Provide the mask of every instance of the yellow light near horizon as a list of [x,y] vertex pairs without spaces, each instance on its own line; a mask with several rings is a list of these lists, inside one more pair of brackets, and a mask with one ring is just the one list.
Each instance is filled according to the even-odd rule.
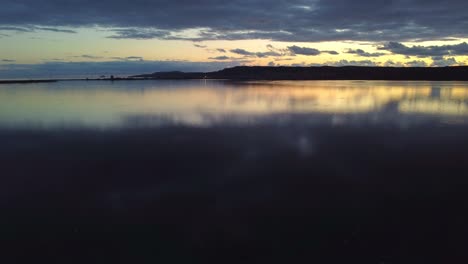
[[[209,58],[224,55],[235,58],[242,58],[239,54],[229,53],[229,50],[240,48],[253,52],[264,52],[268,51],[267,45],[272,45],[277,49],[286,49],[290,46],[296,46],[313,48],[323,51],[333,50],[339,52],[339,55],[331,55],[327,53],[323,53],[317,56],[309,56],[301,55],[285,57],[290,60],[275,57],[261,58],[253,57],[243,58],[250,61],[246,65],[267,65],[272,62],[278,65],[304,64],[304,65],[332,63],[342,60],[348,61],[371,60],[384,65],[386,61],[390,60],[396,63],[402,63],[412,60],[422,60],[430,65],[433,61],[429,58],[419,58],[413,57],[409,59],[402,55],[389,54],[378,58],[361,57],[346,53],[347,49],[362,49],[368,52],[377,52],[380,43],[374,42],[364,42],[334,41],[309,43],[295,42],[283,42],[267,40],[228,40],[204,41],[199,43],[207,48],[196,48],[193,41],[147,39],[143,40],[133,39],[117,39],[107,38],[113,33],[105,28],[76,28],[77,34],[69,34],[54,32],[28,32],[2,38],[2,47],[0,51],[0,58],[13,60],[21,64],[33,64],[59,60],[67,62],[72,61],[89,61],[89,58],[79,57],[84,54],[96,57],[91,61],[108,61],[115,57],[123,57],[138,56],[150,61],[166,60],[204,62],[210,62],[217,61]],[[405,42],[404,44],[409,46],[416,45],[428,46],[433,45],[450,45],[468,42],[467,38],[447,41],[428,41],[420,43]],[[468,56],[453,56],[461,64],[467,64]],[[227,53],[217,52],[220,48],[228,51]]]

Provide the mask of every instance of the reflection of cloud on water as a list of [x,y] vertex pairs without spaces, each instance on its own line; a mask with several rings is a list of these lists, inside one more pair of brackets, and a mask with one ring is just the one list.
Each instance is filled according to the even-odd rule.
[[466,103],[457,101],[444,100],[424,99],[419,100],[409,101],[404,101],[400,102],[399,106],[399,110],[404,113],[417,113],[433,115],[441,115],[468,116],[468,107]]
[[[347,113],[343,114],[325,113],[284,113],[262,114],[236,114],[232,113],[228,114],[212,113],[193,113],[190,115],[179,115],[175,114],[165,115],[143,115],[127,116],[122,119],[121,125],[124,127],[151,127],[174,126],[186,126],[186,125],[198,127],[228,126],[237,127],[264,125],[271,125],[281,127],[299,126],[308,127],[327,125],[336,127],[349,126],[357,126],[361,127],[379,125],[385,125],[403,127],[417,126],[426,124],[453,123],[468,123],[468,116],[457,116],[421,113],[415,111],[406,113],[399,112],[399,105],[395,103],[389,105],[378,112],[362,113]],[[298,145],[305,145],[299,142]]]
[[352,113],[378,111],[390,103],[397,101],[431,97],[432,93],[432,89],[427,87],[421,87],[415,88],[394,86],[390,87],[386,86],[380,87],[343,87],[323,86],[312,87],[280,86],[276,88],[266,87],[262,87],[257,84],[253,87],[246,87],[228,92],[225,98],[224,110],[227,110],[240,112],[244,110],[260,112],[264,111],[283,112],[289,111],[294,113],[309,112],[342,113]]
[[441,88],[439,87],[432,87],[431,92],[431,96],[429,97],[434,98],[440,98],[441,96]]
[[[376,122],[398,122],[398,118],[413,114],[433,116],[433,119],[445,119],[450,116],[467,118],[468,84],[464,82],[396,82],[374,81],[315,81],[233,82],[211,81],[204,83],[198,81],[160,82],[142,82],[118,83],[116,87],[109,84],[93,82],[82,83],[78,82],[62,83],[49,86],[17,86],[0,90],[0,126],[43,124],[49,126],[80,123],[92,127],[110,127],[121,126],[130,116],[134,123],[158,125],[170,122],[194,125],[204,125],[229,121],[233,123],[247,123],[270,119],[277,123],[282,122],[279,116],[306,114],[317,122],[333,123],[337,125],[352,122],[362,123],[364,119]],[[163,116],[163,121],[157,120]]]
[[[432,86],[424,82],[391,82],[391,86],[386,82],[255,82],[236,86],[236,89],[224,89],[215,91],[219,102],[213,101],[209,104],[199,105],[194,109],[149,115],[134,116],[124,121],[139,119],[139,125],[145,126],[162,125],[161,120],[167,120],[163,123],[172,124],[202,126],[231,125],[245,125],[272,124],[281,126],[294,124],[313,125],[331,125],[335,126],[381,124],[397,125],[401,127],[406,127],[426,123],[453,123],[455,117],[458,124],[468,122],[468,108],[465,102],[468,98],[468,87],[457,87],[456,83],[440,83]],[[297,145],[306,145],[303,141]]]

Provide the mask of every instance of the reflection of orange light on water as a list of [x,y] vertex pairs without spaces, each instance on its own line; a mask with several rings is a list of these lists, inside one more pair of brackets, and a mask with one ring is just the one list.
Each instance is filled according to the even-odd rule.
[[78,119],[84,122],[97,123],[114,122],[124,115],[165,115],[176,116],[184,122],[200,123],[204,114],[265,115],[279,113],[369,113],[384,110],[388,105],[390,110],[395,110],[405,113],[419,113],[435,115],[457,115],[468,116],[467,106],[464,101],[468,100],[468,84],[448,82],[445,88],[445,83],[417,82],[341,81],[288,81],[235,83],[210,81],[206,82],[192,82],[179,82],[174,85],[169,82],[153,83],[140,82],[144,89],[132,83],[136,88],[115,88],[97,85],[90,88],[80,88],[54,89],[35,87],[23,87],[19,89],[0,89],[0,121],[37,120],[48,120],[52,122],[70,119]]
[[[232,107],[247,105],[256,105],[259,110],[268,102],[269,110],[278,111],[285,110],[302,112],[305,111],[330,112],[360,112],[373,110],[382,107],[390,102],[420,97],[428,97],[431,93],[430,88],[387,87],[389,86],[365,87],[347,86],[331,87],[325,82],[306,82],[312,86],[286,85],[291,82],[286,82],[276,86],[273,83],[262,87],[259,83],[229,92],[230,103]],[[238,105],[240,101],[244,105]]]
[[400,102],[399,107],[399,111],[406,113],[424,113],[428,114],[451,115],[468,115],[468,107],[465,103],[450,101],[443,101],[427,99],[427,100],[406,101]]
[[468,100],[468,89],[464,88],[451,88],[453,89],[449,89],[449,93],[448,97],[451,99],[464,100]]

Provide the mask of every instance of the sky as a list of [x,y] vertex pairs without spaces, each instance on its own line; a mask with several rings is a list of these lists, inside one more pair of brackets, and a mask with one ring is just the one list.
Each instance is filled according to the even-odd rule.
[[420,67],[425,66],[442,67],[468,64],[468,0],[435,1],[431,0],[235,0],[228,1],[210,0],[92,0],[0,0],[0,78],[15,78],[89,76],[106,74],[125,75],[177,70],[206,72],[239,65],[282,66],[316,66],[323,65],[340,66],[344,65]]

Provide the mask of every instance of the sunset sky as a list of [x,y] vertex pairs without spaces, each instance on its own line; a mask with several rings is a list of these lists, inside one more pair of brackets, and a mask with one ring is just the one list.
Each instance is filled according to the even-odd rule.
[[439,1],[429,0],[371,0],[357,1],[335,0],[238,0],[226,1],[204,0],[198,1],[136,0],[132,1],[116,0],[91,1],[87,0],[1,0],[0,17],[0,78],[49,77],[107,74],[126,75],[130,74],[177,70],[188,71],[210,71],[238,65],[304,66],[327,65],[408,66],[447,66],[468,64],[468,0]]

